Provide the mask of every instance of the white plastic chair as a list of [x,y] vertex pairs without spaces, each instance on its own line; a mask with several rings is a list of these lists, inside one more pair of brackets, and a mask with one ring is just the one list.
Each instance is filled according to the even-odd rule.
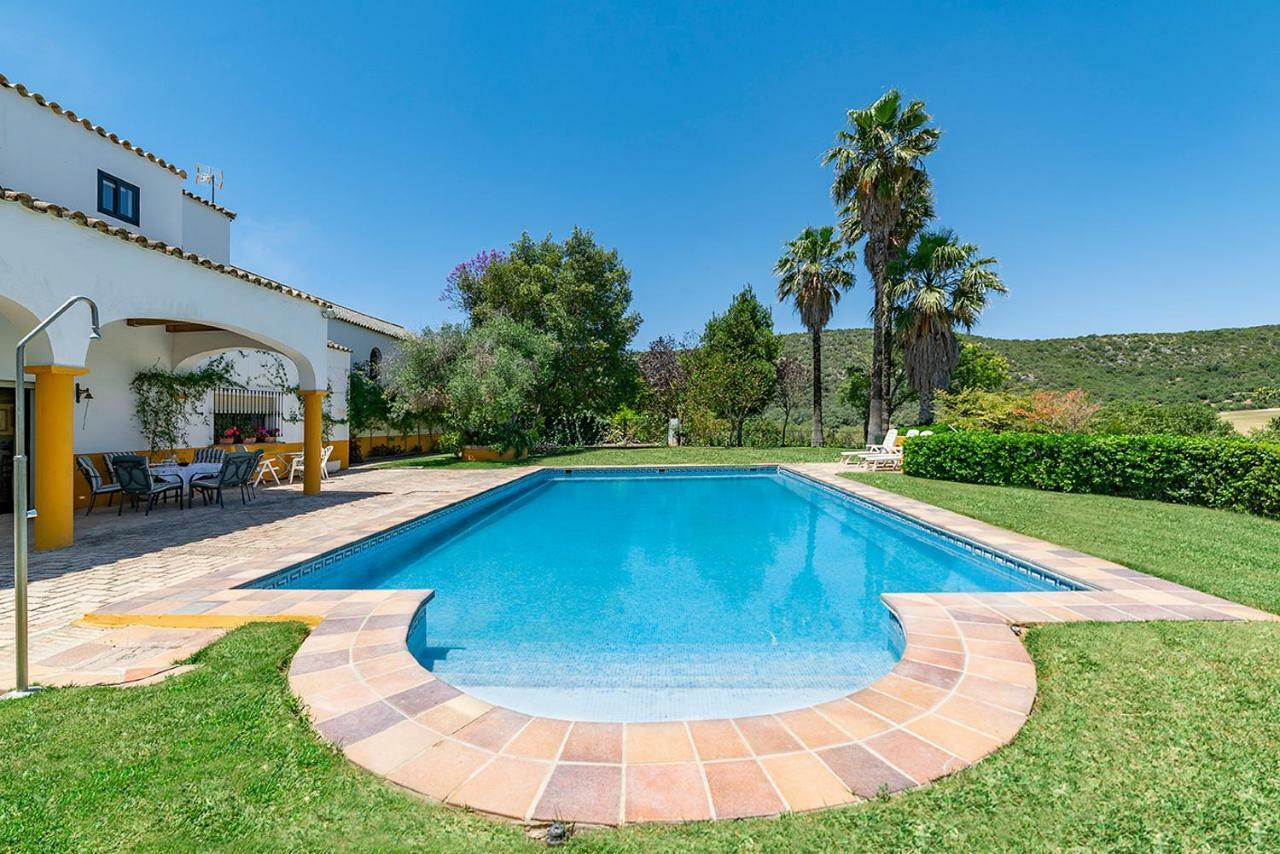
[[[296,474],[304,472],[303,453],[297,453],[293,455],[288,474],[289,483],[292,484]],[[329,445],[322,449],[320,460],[320,475],[322,480],[329,479],[327,464],[334,449],[334,445]]]
[[897,471],[901,466],[903,456],[900,449],[896,452],[886,452],[866,455],[862,458],[871,470],[878,471]]
[[892,453],[896,447],[896,441],[898,433],[897,428],[890,428],[885,434],[883,441],[879,444],[868,444],[865,450],[842,452],[841,461],[847,464],[865,460],[868,456],[877,454]]
[[280,485],[279,471],[277,467],[277,463],[275,459],[264,456],[259,462],[253,485],[254,486],[260,485],[268,476],[274,481],[275,485]]

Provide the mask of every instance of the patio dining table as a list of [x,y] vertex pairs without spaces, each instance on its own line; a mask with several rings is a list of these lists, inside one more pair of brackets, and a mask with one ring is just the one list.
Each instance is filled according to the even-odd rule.
[[193,463],[183,466],[173,463],[151,464],[150,469],[153,476],[169,480],[177,479],[181,481],[185,495],[190,495],[190,482],[196,477],[218,473],[222,465],[218,463]]

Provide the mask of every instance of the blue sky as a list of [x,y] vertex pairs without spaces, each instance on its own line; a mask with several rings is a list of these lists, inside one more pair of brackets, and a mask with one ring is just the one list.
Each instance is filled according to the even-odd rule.
[[[645,324],[637,342],[696,329],[746,281],[771,300],[780,245],[805,226],[834,220],[820,157],[851,107],[866,105],[891,85],[925,101],[945,135],[930,163],[941,221],[998,258],[1011,294],[991,307],[979,331],[1004,337],[1042,337],[1100,332],[1174,330],[1280,322],[1280,278],[1275,261],[1280,190],[1280,64],[1274,58],[1280,6],[1271,4],[954,3],[834,4],[593,3],[425,4],[104,4],[0,1],[8,32],[0,49],[0,71],[191,171],[194,161],[216,164],[228,175],[220,200],[241,213],[233,227],[234,262],[412,327],[451,318],[438,296],[451,266],[484,248],[505,246],[522,231],[561,236],[577,223],[622,253]],[[865,325],[869,278],[859,262],[855,288],[834,317],[833,326]],[[779,330],[800,329],[789,308],[774,311]]]

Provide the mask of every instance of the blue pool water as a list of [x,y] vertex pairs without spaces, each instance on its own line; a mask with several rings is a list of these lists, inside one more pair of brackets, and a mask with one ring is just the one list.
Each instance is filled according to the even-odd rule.
[[863,687],[890,670],[901,654],[901,631],[879,597],[885,592],[1050,590],[1061,583],[968,549],[963,544],[799,476],[770,468],[747,470],[546,470],[342,554],[324,568],[293,570],[264,584],[312,588],[432,588],[437,592],[410,629],[410,648],[426,668],[477,697],[529,713],[576,719],[657,720],[753,714],[824,701]]

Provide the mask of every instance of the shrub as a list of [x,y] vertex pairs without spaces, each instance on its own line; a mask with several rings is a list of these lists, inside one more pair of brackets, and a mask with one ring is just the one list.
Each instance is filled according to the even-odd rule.
[[561,447],[580,447],[597,445],[604,441],[611,426],[609,419],[588,411],[581,411],[576,413],[559,415],[552,419],[548,425],[546,440],[551,445]]
[[903,471],[913,476],[982,484],[1025,487],[1056,491],[1112,495],[1206,506],[1280,517],[1280,444],[1234,439],[1167,436],[1004,433],[966,432],[934,435],[910,441],[904,448]]
[[441,432],[436,444],[438,452],[458,455],[465,443],[465,438],[460,431],[452,430]]
[[1026,399],[1010,393],[1000,392],[990,392],[975,388],[954,392],[939,392],[936,397],[937,411],[936,420],[941,424],[949,424],[963,430],[987,430],[999,432],[1012,429],[1024,421],[1017,411],[1029,403]]
[[1026,422],[1026,429],[1034,431],[1063,432],[1080,432],[1099,410],[1099,406],[1089,402],[1087,393],[1082,388],[1065,392],[1039,390],[1032,392],[1026,403],[1015,408],[1012,412]]
[[1093,432],[1115,434],[1160,434],[1190,436],[1211,436],[1228,437],[1233,435],[1233,428],[1213,409],[1206,405],[1192,403],[1167,405],[1149,402],[1110,403],[1101,409],[1087,427]]
[[638,412],[624,404],[614,414],[605,438],[609,444],[621,444],[628,445],[640,443],[653,443],[665,438],[665,419],[655,413],[649,412]]
[[859,448],[866,444],[863,429],[859,426],[846,426],[824,428],[824,444],[830,447],[841,448]]

